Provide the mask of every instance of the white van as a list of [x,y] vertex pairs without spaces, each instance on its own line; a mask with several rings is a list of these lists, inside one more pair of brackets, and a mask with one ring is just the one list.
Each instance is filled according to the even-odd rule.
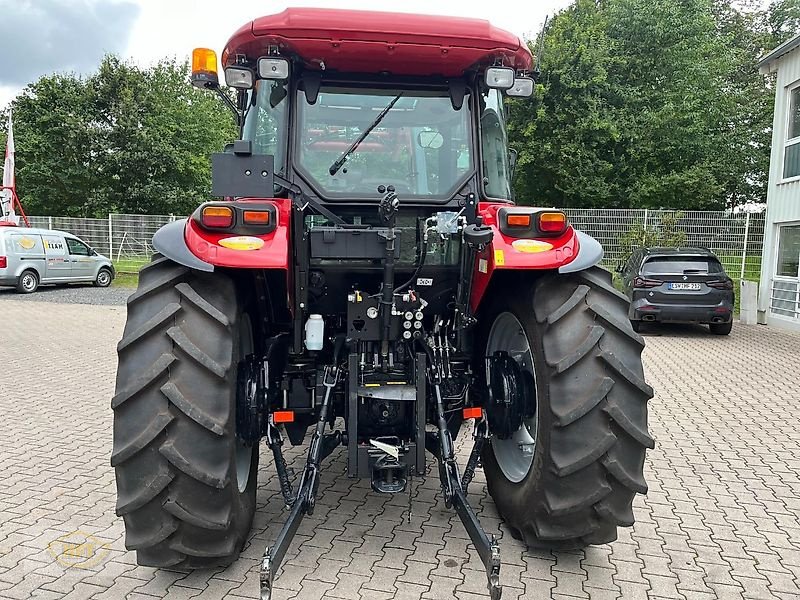
[[0,286],[13,286],[21,293],[32,293],[42,284],[91,283],[100,287],[107,287],[116,275],[111,259],[99,254],[87,244],[72,234],[60,231],[44,229],[12,227],[0,227]]

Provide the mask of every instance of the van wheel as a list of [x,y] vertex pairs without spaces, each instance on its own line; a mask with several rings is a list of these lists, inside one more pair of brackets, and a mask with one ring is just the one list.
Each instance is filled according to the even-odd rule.
[[32,270],[26,270],[20,276],[16,286],[17,292],[27,294],[35,292],[38,288],[39,284],[39,278],[36,272]]
[[112,280],[112,278],[110,270],[106,268],[101,268],[99,271],[94,284],[97,287],[108,287]]

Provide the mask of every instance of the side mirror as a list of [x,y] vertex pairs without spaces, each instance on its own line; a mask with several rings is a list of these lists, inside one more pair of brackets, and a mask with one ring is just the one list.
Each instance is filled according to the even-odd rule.
[[444,142],[443,135],[438,131],[431,130],[427,131],[421,131],[417,137],[418,144],[423,148],[437,149],[441,148]]

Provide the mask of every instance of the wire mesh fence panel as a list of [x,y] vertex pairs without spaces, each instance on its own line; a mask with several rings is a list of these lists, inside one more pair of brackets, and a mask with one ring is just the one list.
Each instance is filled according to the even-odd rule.
[[[643,245],[682,245],[708,248],[717,254],[729,275],[757,281],[760,277],[761,259],[765,222],[765,213],[738,213],[703,211],[678,211],[635,209],[581,209],[571,208],[565,210],[573,226],[598,240],[605,250],[604,265],[613,270],[632,248]],[[107,219],[35,216],[29,217],[31,226],[68,231],[83,239],[99,252],[112,258],[121,272],[136,272],[149,261],[153,252],[152,237],[159,228],[176,219],[171,215],[146,215],[110,214]]]
[[113,253],[113,258],[121,271],[136,271],[149,261],[153,253],[152,242],[153,235],[164,225],[175,219],[169,215],[145,215],[111,214],[106,228],[110,228],[110,236]]

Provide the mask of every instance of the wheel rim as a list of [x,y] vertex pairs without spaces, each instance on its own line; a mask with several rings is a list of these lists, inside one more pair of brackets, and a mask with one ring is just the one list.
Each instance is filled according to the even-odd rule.
[[108,272],[103,270],[98,275],[98,282],[101,286],[105,286],[109,284],[110,278]]
[[30,292],[34,290],[36,285],[36,279],[32,274],[28,273],[23,276],[22,283],[23,289]]
[[[492,438],[491,444],[498,464],[505,477],[513,483],[518,483],[525,479],[532,467],[535,454],[538,425],[538,410],[534,410],[534,414],[531,418],[525,419],[519,429],[509,439]],[[490,357],[497,351],[507,352],[525,373],[529,373],[534,383],[534,395],[536,380],[533,356],[528,338],[520,321],[511,312],[503,312],[496,318],[491,328],[487,341],[486,356]]]
[[[245,444],[237,435],[235,440],[236,448],[236,470],[238,490],[241,494],[246,490],[249,480],[253,451],[253,446]],[[239,358],[240,360],[253,353],[254,346],[251,323],[249,316],[245,312],[240,320],[239,343]]]

